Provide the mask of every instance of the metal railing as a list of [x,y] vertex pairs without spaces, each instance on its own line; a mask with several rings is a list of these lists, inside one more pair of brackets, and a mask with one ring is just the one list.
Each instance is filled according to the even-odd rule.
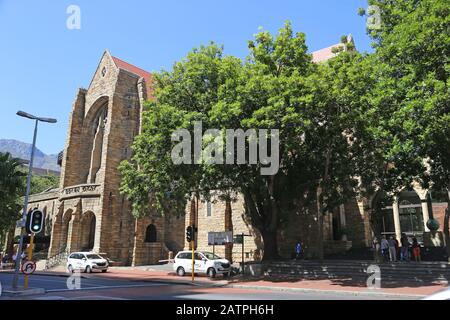
[[64,250],[64,251],[61,252],[53,256],[48,258],[45,265],[45,270],[48,270],[56,266],[61,264],[61,263],[66,261],[68,257],[68,252]]

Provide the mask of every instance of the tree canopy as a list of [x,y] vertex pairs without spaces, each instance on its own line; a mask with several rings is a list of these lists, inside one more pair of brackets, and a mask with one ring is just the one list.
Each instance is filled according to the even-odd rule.
[[[303,33],[294,33],[288,21],[275,36],[263,30],[248,42],[249,54],[245,60],[225,55],[222,48],[214,43],[193,50],[170,70],[155,74],[155,100],[147,103],[143,114],[142,131],[134,140],[132,160],[121,163],[122,180],[121,191],[131,201],[134,215],[139,217],[152,213],[168,214],[184,212],[187,200],[193,195],[208,198],[213,193],[225,196],[240,194],[244,199],[246,216],[263,238],[265,259],[277,258],[277,233],[287,214],[316,205],[318,229],[317,257],[322,258],[322,215],[332,211],[351,197],[361,195],[370,197],[379,192],[395,194],[416,180],[426,188],[432,185],[450,190],[450,126],[448,81],[450,40],[450,14],[447,0],[370,0],[368,4],[378,6],[380,13],[380,26],[368,31],[374,42],[375,53],[359,54],[345,36],[341,38],[342,46],[333,51],[338,55],[324,63],[314,64],[308,51]],[[269,174],[261,174],[270,164],[266,162],[249,163],[252,138],[260,145],[277,138],[279,143],[270,146],[269,154],[278,156],[278,170]],[[264,134],[246,136],[245,152],[247,163],[238,163],[238,143],[228,144],[225,140],[227,129],[255,130]],[[174,153],[184,160],[174,164]],[[220,161],[221,154],[232,158]],[[196,139],[200,139],[201,151],[196,144]]]

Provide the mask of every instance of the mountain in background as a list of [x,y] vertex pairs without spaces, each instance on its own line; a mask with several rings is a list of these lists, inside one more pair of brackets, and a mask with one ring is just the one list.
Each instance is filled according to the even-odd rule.
[[[28,161],[30,158],[32,145],[30,144],[15,140],[9,139],[0,139],[0,152],[4,153],[8,152],[14,157]],[[36,148],[35,149],[33,168],[39,168],[53,170],[58,172],[62,169],[58,166],[57,161],[58,155],[47,155],[40,150]]]

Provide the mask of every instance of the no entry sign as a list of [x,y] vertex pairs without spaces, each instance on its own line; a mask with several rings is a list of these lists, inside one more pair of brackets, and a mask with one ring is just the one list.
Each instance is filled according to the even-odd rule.
[[31,261],[28,261],[24,263],[23,262],[21,271],[26,275],[31,275],[36,270],[36,266],[35,262]]

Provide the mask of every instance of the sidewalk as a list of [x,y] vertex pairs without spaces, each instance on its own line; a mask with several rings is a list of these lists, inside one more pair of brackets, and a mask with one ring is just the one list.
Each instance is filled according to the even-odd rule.
[[[281,291],[302,292],[315,292],[335,294],[358,295],[395,296],[413,297],[418,298],[427,296],[445,289],[447,286],[443,284],[433,283],[422,284],[414,282],[409,283],[405,282],[400,283],[396,282],[381,282],[381,289],[368,289],[365,283],[348,279],[330,279],[310,280],[288,277],[273,276],[269,277],[246,277],[236,276],[229,279],[225,279],[218,277],[214,279],[210,279],[205,276],[196,276],[193,284],[190,275],[179,277],[173,272],[159,266],[154,269],[150,266],[145,267],[111,267],[107,273],[82,274],[82,277],[88,278],[95,277],[104,277],[135,281],[158,281],[171,282],[175,284],[184,284],[211,287],[222,287],[257,290],[267,290],[277,292]],[[58,268],[51,271],[41,272],[35,272],[36,275],[42,274],[46,275],[65,276],[70,275],[65,272],[64,268]]]

